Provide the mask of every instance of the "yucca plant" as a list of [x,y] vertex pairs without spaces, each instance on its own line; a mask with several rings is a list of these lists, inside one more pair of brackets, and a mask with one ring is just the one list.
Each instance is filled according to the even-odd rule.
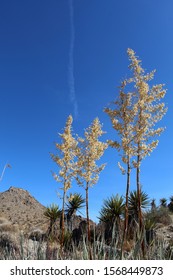
[[70,225],[70,229],[72,230],[73,228],[73,219],[76,215],[76,212],[83,207],[84,207],[85,200],[82,196],[81,194],[77,193],[71,194],[73,193],[71,193],[68,198],[68,202],[66,208],[66,212],[65,210],[67,217],[68,225]]
[[169,202],[168,207],[169,211],[173,212],[173,196],[171,196],[170,199],[170,204]]
[[151,211],[155,211],[156,210],[156,206],[155,199],[153,198],[150,204],[151,206]]
[[47,207],[44,213],[44,216],[49,219],[50,224],[49,225],[48,233],[48,237],[52,237],[53,235],[55,238],[55,224],[58,218],[60,218],[61,214],[61,210],[60,210],[58,205],[54,204],[51,204],[51,205]]
[[104,200],[104,202],[100,212],[99,220],[105,224],[105,230],[108,237],[116,232],[118,233],[120,230],[120,224],[122,216],[124,213],[125,206],[123,197],[118,195],[114,196],[113,194],[110,198]]
[[161,198],[160,201],[160,206],[163,207],[167,207],[167,199],[165,198]]
[[78,193],[73,193],[75,194],[70,194],[68,198],[68,202],[66,208],[66,213],[69,217],[70,216],[76,215],[76,213],[80,208],[84,207],[85,200],[82,196],[82,195]]
[[[138,217],[139,205],[138,201],[139,199],[137,191],[131,191],[129,197],[129,214],[131,222],[133,220],[137,222],[138,222]],[[142,210],[146,209],[149,205],[149,198],[148,194],[143,191],[141,191],[140,199],[141,201],[141,208]]]

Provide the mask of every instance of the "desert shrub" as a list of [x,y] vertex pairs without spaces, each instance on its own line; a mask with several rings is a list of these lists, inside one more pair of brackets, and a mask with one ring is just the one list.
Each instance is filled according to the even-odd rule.
[[1,216],[0,219],[0,225],[8,222],[8,220],[4,217]]
[[45,239],[45,235],[43,231],[39,229],[35,229],[29,233],[29,237],[28,238],[34,241],[43,241]]
[[4,217],[0,217],[0,232],[17,232],[18,229],[17,225],[15,225],[10,222]]
[[16,259],[17,254],[19,253],[19,249],[16,242],[12,236],[8,233],[0,233],[0,259]]
[[5,222],[7,223],[0,224],[0,232],[14,232],[16,230],[14,226],[9,222]]
[[49,260],[56,260],[58,259],[59,251],[59,244],[58,246],[57,242],[52,242],[48,241],[46,247],[46,259]]
[[169,210],[165,207],[160,206],[162,207],[157,208],[146,213],[145,217],[146,221],[147,219],[156,224],[163,224],[165,226],[169,225],[169,223],[170,225],[172,221],[171,219]]

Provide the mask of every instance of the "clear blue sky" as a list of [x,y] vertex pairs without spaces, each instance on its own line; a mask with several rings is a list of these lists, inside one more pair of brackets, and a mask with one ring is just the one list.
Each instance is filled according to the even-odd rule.
[[[8,161],[13,168],[6,170],[3,179],[0,183],[0,191],[6,191],[11,185],[26,189],[45,206],[53,202],[62,205],[56,194],[60,186],[55,182],[51,174],[51,170],[57,172],[57,166],[51,159],[49,153],[55,151],[54,143],[59,141],[58,133],[62,131],[68,115],[72,114],[74,118],[73,128],[75,132],[82,136],[85,128],[89,126],[95,117],[99,117],[104,129],[107,133],[101,140],[115,139],[115,133],[112,128],[108,116],[103,112],[103,108],[116,98],[120,81],[129,74],[128,67],[129,63],[126,52],[127,48],[132,48],[143,61],[143,67],[148,71],[156,69],[155,83],[164,83],[167,90],[165,101],[169,109],[167,114],[162,121],[162,125],[167,127],[166,131],[161,135],[159,145],[149,158],[143,161],[141,169],[141,182],[144,190],[149,194],[150,198],[156,198],[158,202],[161,197],[169,198],[173,193],[173,124],[173,104],[172,100],[173,84],[173,0],[164,1],[160,0],[124,0],[120,1],[110,0],[38,0],[34,1],[12,0],[1,0],[0,5],[0,125],[1,132],[0,143],[0,172]],[[120,159],[116,151],[109,148],[100,162],[108,162],[105,170],[101,173],[99,182],[90,191],[90,215],[92,219],[96,219],[104,199],[113,194],[125,194],[125,178],[120,173],[117,163]],[[85,192],[74,184],[70,191]],[[135,180],[132,180],[131,189],[135,189]]]

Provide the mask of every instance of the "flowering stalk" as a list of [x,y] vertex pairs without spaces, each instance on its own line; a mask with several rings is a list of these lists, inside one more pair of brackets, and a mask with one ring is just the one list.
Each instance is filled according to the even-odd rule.
[[72,180],[76,175],[77,170],[76,169],[76,164],[74,160],[75,160],[77,149],[77,145],[78,143],[72,135],[72,125],[73,119],[71,115],[70,115],[67,120],[65,128],[63,134],[59,134],[62,140],[61,144],[56,143],[56,147],[60,154],[61,155],[57,155],[51,154],[51,156],[53,160],[58,165],[60,169],[59,174],[53,173],[53,175],[56,181],[62,183],[63,187],[61,189],[63,190],[62,205],[61,232],[61,250],[64,242],[65,224],[65,209],[66,195],[68,190],[70,189]]
[[[121,83],[119,94],[117,98],[112,104],[116,107],[113,109],[107,108],[103,110],[110,116],[113,128],[116,130],[120,140],[116,141],[109,140],[108,143],[111,147],[116,148],[120,152],[121,150],[121,161],[126,164],[126,171],[119,162],[118,164],[122,173],[127,175],[125,212],[124,231],[123,237],[124,243],[126,238],[128,225],[128,200],[130,184],[130,175],[132,167],[136,168],[136,177],[138,200],[138,217],[140,232],[143,228],[141,204],[140,170],[141,163],[144,158],[152,152],[154,148],[156,148],[158,144],[158,140],[152,139],[160,134],[164,131],[164,127],[159,128],[155,128],[156,124],[162,119],[167,110],[164,103],[159,101],[166,95],[166,90],[163,89],[163,84],[155,85],[151,87],[149,85],[149,81],[153,79],[155,71],[145,74],[145,72],[141,65],[141,61],[136,57],[134,51],[128,48],[127,52],[130,62],[129,68],[132,70],[133,74],[132,78],[126,79]],[[132,159],[136,156],[136,160]],[[132,89],[130,92],[128,88]]]
[[[162,119],[165,114],[167,110],[164,103],[159,101],[165,97],[166,91],[163,87],[165,85],[161,84],[155,85],[151,87],[149,85],[149,81],[153,79],[155,71],[145,74],[145,72],[141,65],[141,61],[137,57],[132,49],[128,49],[127,51],[130,62],[130,66],[129,66],[133,73],[133,78],[132,76],[131,81],[134,85],[136,92],[133,107],[134,117],[134,134],[135,132],[134,145],[135,153],[137,160],[134,164],[136,168],[136,180],[137,184],[138,204],[138,208],[139,214],[138,218],[140,231],[144,230],[143,229],[143,222],[141,206],[141,197],[140,174],[140,168],[142,160],[148,155],[156,148],[158,144],[158,140],[152,139],[158,136],[164,131],[163,127],[159,128],[155,128],[156,124]],[[144,247],[143,252],[144,254]]]
[[85,188],[86,198],[86,205],[87,227],[87,235],[89,243],[90,241],[90,231],[89,208],[89,188],[96,184],[99,178],[99,176],[100,172],[104,169],[105,165],[105,164],[100,165],[102,166],[97,166],[96,161],[100,159],[108,145],[98,140],[98,138],[102,136],[105,133],[102,131],[102,127],[100,123],[98,118],[96,118],[88,129],[86,129],[85,134],[85,138],[80,138],[78,139],[79,143],[78,156],[78,184],[84,187]]
[[124,224],[124,228],[122,242],[122,247],[126,240],[128,227],[128,199],[130,187],[131,162],[132,156],[134,156],[133,139],[134,139],[133,122],[134,118],[133,109],[132,103],[134,94],[131,92],[125,93],[125,89],[129,82],[128,80],[124,80],[121,84],[119,94],[115,101],[113,103],[114,109],[109,108],[105,108],[103,111],[107,113],[111,120],[113,128],[116,130],[120,140],[116,141],[108,140],[108,144],[113,148],[117,148],[118,152],[122,152],[121,157],[122,162],[126,164],[126,171],[118,161],[118,165],[123,175],[127,174],[126,186],[125,215]]

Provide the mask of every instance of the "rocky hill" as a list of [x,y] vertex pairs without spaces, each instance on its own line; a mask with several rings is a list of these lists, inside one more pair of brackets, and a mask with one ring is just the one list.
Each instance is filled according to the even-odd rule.
[[45,207],[41,204],[27,191],[23,189],[14,187],[10,187],[7,191],[3,192],[0,192],[0,217],[6,218],[12,225],[16,226],[20,229],[18,230],[30,231],[36,228],[38,228],[42,230],[46,230],[48,222],[46,218],[45,218],[43,214],[45,210]]
[[[50,221],[44,216],[44,212],[46,208],[41,204],[26,190],[19,188],[14,187],[10,187],[6,192],[0,192],[0,259],[37,259],[39,253],[39,259],[45,259],[50,259],[55,258],[50,254],[54,254],[54,251],[58,253],[59,248],[60,220],[58,219],[55,225],[55,242],[51,243],[53,247],[52,250],[49,245],[48,240],[48,236]],[[76,216],[73,220],[72,224],[68,225],[71,231],[72,235],[69,236],[69,240],[73,240],[78,243],[81,240],[84,233],[84,231],[86,235],[86,219],[80,216]],[[91,220],[91,229],[94,224]]]
[[[26,190],[19,188],[14,187],[10,187],[6,192],[0,192],[0,223],[2,228],[2,224],[6,224],[4,218],[9,223],[20,230],[22,230],[26,233],[28,233],[38,229],[44,232],[48,229],[49,225],[49,221],[47,219],[44,215],[44,211],[47,208],[40,203]],[[80,223],[86,223],[86,219],[80,216],[76,216],[73,220],[73,229],[78,228]],[[90,220],[91,226],[96,224]],[[57,226],[59,229],[59,219],[57,222]]]

